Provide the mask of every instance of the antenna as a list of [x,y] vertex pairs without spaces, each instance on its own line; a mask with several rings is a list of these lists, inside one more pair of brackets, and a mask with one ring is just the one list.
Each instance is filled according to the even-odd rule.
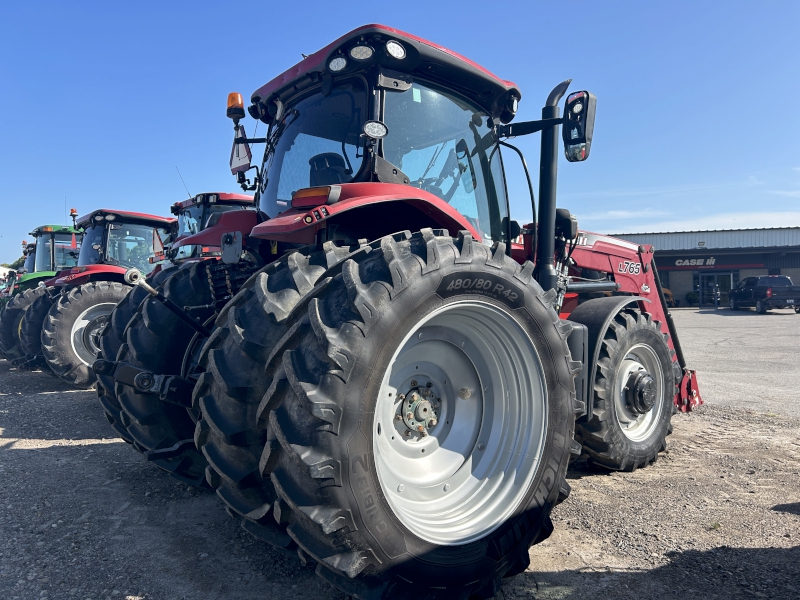
[[192,196],[188,189],[178,168],[176,164],[175,166],[176,170],[177,171],[182,182],[186,190],[189,197],[190,198],[192,198]]

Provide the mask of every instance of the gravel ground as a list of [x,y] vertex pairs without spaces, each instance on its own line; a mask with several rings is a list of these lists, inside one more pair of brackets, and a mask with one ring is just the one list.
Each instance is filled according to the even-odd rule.
[[[578,460],[568,473],[573,495],[554,511],[555,532],[549,540],[532,549],[530,570],[507,581],[496,598],[671,598],[682,594],[703,598],[799,598],[800,592],[800,370],[795,365],[800,317],[783,310],[770,314],[674,310],[687,359],[697,370],[706,406],[688,415],[676,415],[669,448],[654,466],[629,474],[597,472]],[[102,417],[94,392],[69,390],[47,374],[19,372],[0,362],[0,599],[77,598],[138,600],[287,598],[344,599],[315,576],[312,567],[250,538],[223,510],[212,493],[187,487],[170,479],[117,438]]]

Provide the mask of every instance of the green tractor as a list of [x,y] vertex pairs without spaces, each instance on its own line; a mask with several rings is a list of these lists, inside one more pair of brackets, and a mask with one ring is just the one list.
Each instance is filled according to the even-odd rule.
[[12,292],[12,296],[0,314],[0,351],[9,360],[20,366],[25,361],[25,354],[20,341],[20,331],[23,317],[26,310],[45,290],[39,284],[55,276],[58,271],[77,265],[82,235],[82,231],[75,226],[43,225],[33,230],[31,234],[35,239],[35,250],[29,246],[24,267],[25,272],[17,281]]

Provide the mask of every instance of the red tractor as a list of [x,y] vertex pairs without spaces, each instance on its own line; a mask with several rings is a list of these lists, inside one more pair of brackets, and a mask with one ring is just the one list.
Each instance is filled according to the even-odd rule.
[[[246,138],[241,95],[230,94],[227,108],[236,130],[230,168],[246,190],[255,190],[259,208],[251,229],[218,221],[222,260],[213,272],[202,269],[170,277],[180,302],[165,303],[156,293],[138,308],[162,317],[128,329],[128,342],[140,334],[153,341],[172,322],[168,344],[150,345],[149,369],[131,367],[117,382],[154,403],[183,407],[184,412],[150,412],[144,420],[152,432],[176,429],[171,419],[197,420],[193,440],[207,462],[206,480],[248,531],[284,550],[293,550],[318,562],[317,573],[339,589],[358,598],[491,598],[503,578],[523,571],[529,564],[528,548],[551,534],[550,510],[571,491],[565,477],[569,458],[585,452],[596,465],[628,471],[654,462],[665,445],[672,414],[700,402],[694,372],[687,369],[661,289],[651,247],[580,231],[573,215],[555,206],[559,126],[567,162],[580,162],[589,157],[595,113],[595,96],[583,90],[567,95],[563,118],[558,105],[570,82],[559,84],[548,96],[539,121],[513,122],[522,95],[516,86],[452,51],[393,28],[369,24],[345,35],[253,92],[247,112],[270,128],[263,139]],[[521,226],[510,218],[503,160],[520,152],[506,140],[541,131],[538,211],[529,179],[535,222]],[[265,263],[221,309],[204,281],[234,280],[255,270],[254,255]],[[202,326],[193,319],[192,305],[214,307]],[[180,352],[180,370],[158,371],[161,361]],[[190,439],[175,443],[172,456],[188,459]],[[266,145],[260,164],[251,166],[252,144]]]
[[130,292],[131,286],[124,283],[124,275],[132,267],[148,273],[157,266],[150,259],[162,251],[172,237],[177,223],[175,219],[112,209],[98,209],[77,220],[77,226],[85,231],[76,267],[60,271],[56,276],[42,284],[40,296],[32,303],[22,319],[20,336],[23,347],[29,359],[34,361],[40,356],[57,376],[71,384],[86,387],[94,384],[95,374],[90,368],[99,350],[99,336],[112,310]]
[[[140,306],[148,293],[138,285],[112,312],[99,340],[100,352],[94,366],[98,381],[98,393],[106,418],[118,434],[156,465],[185,482],[197,485],[204,484],[204,459],[196,452],[193,442],[194,421],[184,408],[160,401],[157,396],[137,394],[135,388],[115,383],[115,377],[127,382],[134,367],[157,368],[162,372],[180,371],[185,348],[176,353],[163,351],[170,346],[177,324],[180,335],[187,326],[184,322],[165,321],[160,314],[161,304]],[[168,258],[172,263],[149,275],[146,280],[149,288],[163,294],[164,301],[179,300],[179,310],[188,309],[191,324],[197,327],[214,314],[214,306],[208,306],[210,302],[224,302],[232,296],[231,285],[240,286],[242,277],[219,277],[217,264],[221,255],[221,233],[242,219],[251,227],[255,217],[253,197],[248,195],[215,192],[200,194],[190,199],[173,204],[171,211],[178,219],[177,237],[161,258]],[[186,301],[175,296],[176,282],[184,280],[190,274],[193,281],[208,289],[208,298],[195,290]],[[246,265],[250,259],[263,264],[260,258],[243,251],[242,261]],[[188,438],[191,448],[187,453],[182,450],[187,444],[175,444]],[[227,224],[223,230],[217,230],[220,220]],[[129,340],[126,336],[127,326],[132,332]],[[194,455],[200,458],[199,462],[191,460]],[[155,419],[156,428],[148,427]],[[258,266],[252,265],[248,273]],[[152,359],[159,361],[151,366]]]

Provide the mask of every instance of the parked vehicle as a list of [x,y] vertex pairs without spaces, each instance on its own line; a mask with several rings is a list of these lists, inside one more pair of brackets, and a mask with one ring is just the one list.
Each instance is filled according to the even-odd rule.
[[775,308],[793,308],[796,312],[800,312],[800,286],[794,285],[788,276],[774,275],[749,277],[741,281],[738,286],[729,291],[729,306],[731,310],[737,310],[742,307],[754,307],[759,314],[764,314],[769,310]]
[[21,323],[21,335],[25,340],[25,350],[28,357],[42,356],[47,365],[57,376],[71,384],[84,387],[94,384],[95,376],[89,365],[95,360],[99,347],[99,335],[113,309],[127,294],[131,288],[124,280],[124,273],[132,267],[146,273],[153,271],[157,264],[151,261],[174,236],[177,219],[112,209],[98,209],[77,220],[77,224],[85,233],[76,266],[61,271],[41,286],[39,295]]
[[12,291],[12,296],[0,314],[0,350],[7,359],[20,366],[24,365],[27,361],[20,337],[23,318],[28,308],[45,292],[38,285],[53,277],[59,270],[77,265],[81,242],[82,233],[80,228],[56,225],[43,225],[30,232],[36,242],[31,245],[25,243],[28,252],[24,266],[26,272],[19,277]]
[[[353,30],[252,93],[248,113],[270,127],[265,138],[247,138],[241,120],[246,116],[240,94],[230,94],[227,114],[235,122],[231,169],[246,190],[255,190],[262,221],[220,217],[214,235],[221,239],[222,259],[215,269],[179,270],[163,284],[182,300],[168,304],[155,293],[138,310],[162,306],[149,328],[152,340],[172,322],[174,333],[148,345],[154,367],[117,375],[117,382],[163,403],[183,407],[197,423],[193,439],[207,461],[206,480],[249,532],[283,550],[297,551],[318,561],[317,573],[339,589],[358,598],[492,598],[504,578],[528,567],[528,547],[550,536],[550,509],[570,493],[565,474],[570,456],[586,452],[595,464],[628,471],[654,462],[665,443],[674,406],[686,411],[701,401],[695,376],[686,366],[661,288],[651,248],[579,230],[575,217],[556,206],[557,130],[562,123],[565,156],[572,163],[589,158],[596,100],[587,90],[567,95],[563,119],[558,106],[570,82],[560,83],[547,97],[541,120],[513,123],[521,95],[517,87],[447,49],[392,28],[372,24]],[[505,140],[542,131],[538,222],[522,226],[510,219],[501,150],[518,151]],[[207,278],[235,282],[251,273],[232,299],[217,303]],[[161,359],[182,353],[179,373],[158,371]],[[192,306],[212,306],[208,321],[192,324]],[[251,166],[251,145],[266,144],[261,166]],[[584,268],[606,274],[605,280],[581,281]],[[579,293],[617,293],[579,303]],[[171,448],[178,457],[193,441],[186,438]],[[255,255],[267,265],[256,271]]]

